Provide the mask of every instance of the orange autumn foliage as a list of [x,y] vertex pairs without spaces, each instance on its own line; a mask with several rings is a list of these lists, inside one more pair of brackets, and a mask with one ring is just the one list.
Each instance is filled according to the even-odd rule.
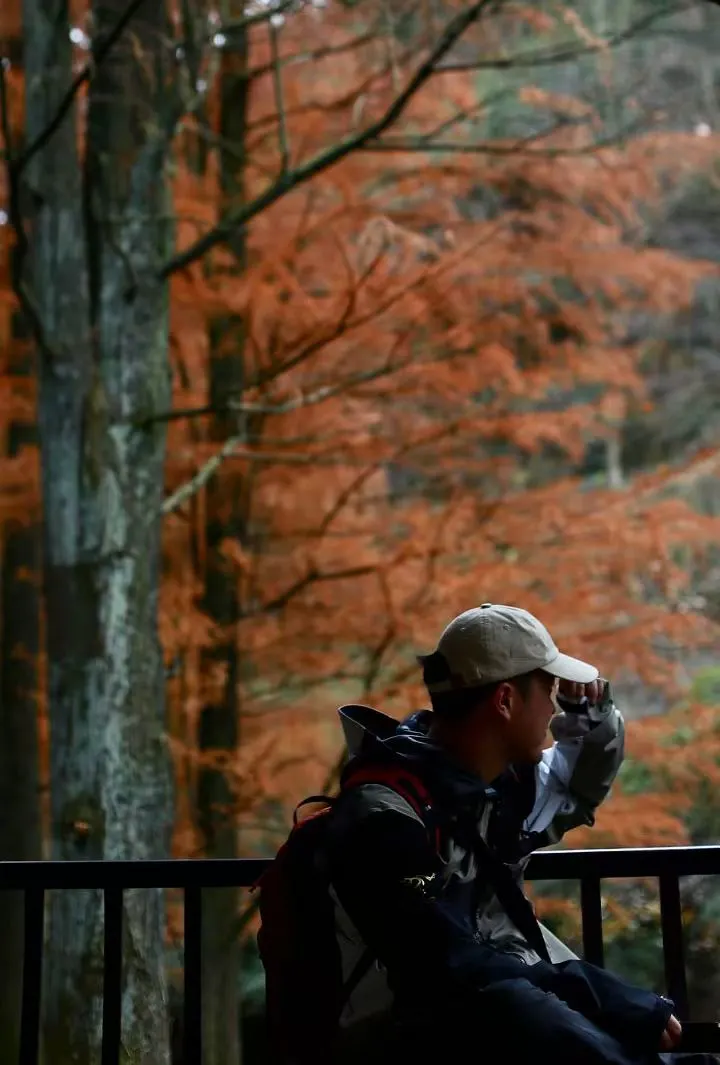
[[[653,470],[624,491],[586,490],[572,477],[530,487],[523,466],[548,447],[577,460],[590,439],[614,434],[629,409],[647,402],[639,366],[642,349],[624,342],[625,321],[634,311],[662,315],[688,305],[696,283],[713,268],[636,244],[633,235],[649,202],[659,202],[663,181],[704,167],[709,145],[681,135],[640,137],[623,148],[590,149],[598,131],[596,115],[543,138],[535,155],[495,141],[485,154],[357,153],[260,214],[248,229],[249,266],[238,280],[225,250],[212,254],[210,270],[193,268],[173,281],[174,349],[180,367],[175,400],[180,411],[203,407],[208,316],[229,312],[243,319],[246,376],[237,446],[226,462],[247,484],[248,539],[227,552],[228,573],[246,606],[236,637],[250,668],[242,685],[244,751],[266,765],[262,795],[295,796],[321,781],[339,745],[332,707],[345,699],[364,698],[400,714],[425,701],[412,655],[431,643],[447,618],[477,600],[518,601],[541,614],[571,649],[594,657],[607,672],[628,671],[672,687],[676,668],[666,646],[694,645],[712,637],[707,621],[684,608],[690,557],[697,558],[717,534],[717,521],[696,515],[671,488],[677,470]],[[316,46],[339,54],[283,67],[285,120],[280,129],[269,36],[261,31],[252,39],[250,69],[269,69],[253,88],[246,193],[257,195],[280,165],[283,138],[297,165],[383,110],[414,58],[401,50],[394,56],[395,78],[383,72],[387,53],[337,9],[289,20],[280,37],[280,55],[297,56]],[[428,134],[469,104],[483,110],[469,72],[442,76],[440,90],[416,95],[402,125],[416,137]],[[172,423],[168,489],[176,492],[218,449],[203,438],[201,417]],[[211,168],[200,177],[182,174],[183,242],[196,239],[196,219],[208,221],[217,177]],[[188,522],[170,516],[165,539],[179,580],[187,550]],[[502,209],[469,214],[463,203],[479,188],[493,192]],[[207,626],[199,623],[194,641],[173,643],[172,654],[192,655],[208,638]],[[221,686],[225,676],[203,676],[193,707]],[[202,544],[202,490],[187,513]],[[523,93],[537,109],[559,107],[528,84]],[[419,487],[397,494],[396,477]],[[678,829],[671,816],[662,831],[669,840]],[[472,134],[462,125],[458,145]]]
[[[518,100],[548,119],[544,133],[526,144],[484,137],[480,123],[492,105],[479,98],[474,70],[441,73],[419,91],[381,144],[372,142],[277,198],[246,224],[247,264],[242,274],[224,242],[171,278],[171,358],[175,407],[168,414],[167,508],[160,624],[168,671],[171,741],[178,787],[176,853],[196,853],[192,800],[201,762],[197,741],[199,713],[226,683],[223,667],[201,667],[201,655],[221,635],[202,609],[207,510],[205,471],[219,456],[206,416],[211,324],[225,318],[242,321],[242,339],[229,328],[223,344],[243,362],[245,389],[231,399],[237,432],[212,476],[232,474],[241,487],[247,535],[223,546],[228,581],[237,586],[243,616],[233,630],[240,654],[241,751],[222,767],[233,783],[239,817],[252,824],[264,803],[316,788],[337,755],[339,737],[332,710],[346,698],[376,701],[399,715],[424,700],[413,654],[430,646],[447,618],[479,600],[518,601],[544,618],[569,650],[592,657],[607,672],[627,671],[672,687],[676,677],[671,650],[713,639],[709,622],[686,607],[691,569],[718,535],[718,520],[698,515],[683,499],[682,487],[712,456],[696,455],[680,469],[654,469],[620,491],[586,485],[571,474],[591,440],[614,438],[628,413],[646,403],[641,346],[625,339],[632,315],[668,316],[690,305],[697,283],[716,268],[642,243],[644,213],[660,205],[665,184],[702,170],[715,157],[716,139],[653,133],[597,149],[603,125],[591,106],[539,89],[530,68]],[[384,33],[378,4],[366,9],[306,6],[272,31],[262,22],[249,30],[248,67],[253,80],[242,166],[245,199],[264,196],[275,177],[327,150],[383,114],[436,40],[423,20],[409,42]],[[213,150],[200,170],[178,153],[174,185],[178,252],[188,249],[221,215],[218,163]],[[490,62],[515,22],[545,33],[530,5],[519,5],[472,31],[457,54]],[[212,144],[220,138],[217,55],[204,64],[206,119],[188,115],[185,126]],[[38,495],[27,466],[2,458],[2,507],[17,513]],[[625,839],[680,838],[674,816],[653,812],[654,826]],[[551,477],[540,477],[534,464],[548,454],[555,463]],[[586,44],[587,32],[576,21],[567,32]],[[21,83],[10,85],[16,113]]]
[[[628,730],[627,753],[628,764],[623,770],[610,798],[598,811],[595,827],[575,830],[568,842],[573,847],[686,845],[694,841],[691,826],[699,810],[711,815],[720,782],[720,713],[717,707],[690,702],[664,715],[631,722]],[[642,788],[632,787],[628,793],[623,783],[626,773],[631,774],[637,766],[645,778]]]

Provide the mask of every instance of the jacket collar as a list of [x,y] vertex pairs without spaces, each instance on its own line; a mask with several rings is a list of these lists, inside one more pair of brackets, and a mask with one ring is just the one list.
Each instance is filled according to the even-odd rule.
[[496,793],[481,778],[466,771],[452,762],[441,748],[430,740],[429,735],[432,714],[429,710],[417,711],[401,722],[373,708],[359,704],[350,704],[339,708],[339,715],[351,759],[371,759],[399,761],[422,771],[432,790],[461,807],[476,806],[485,798]]

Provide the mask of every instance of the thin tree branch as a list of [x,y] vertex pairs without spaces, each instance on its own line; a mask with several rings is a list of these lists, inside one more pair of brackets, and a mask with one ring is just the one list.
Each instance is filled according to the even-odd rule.
[[271,20],[268,24],[272,60],[273,82],[277,115],[279,144],[281,160],[280,171],[280,176],[287,174],[290,168],[290,151],[283,89],[279,55],[279,29]]
[[[299,186],[338,163],[347,156],[379,137],[400,118],[415,95],[436,72],[439,63],[473,23],[477,21],[494,0],[477,0],[467,10],[463,11],[449,22],[440,40],[429,56],[420,65],[406,86],[378,120],[303,164],[283,175],[256,199],[228,215],[215,227],[188,247],[168,260],[157,274],[157,280],[165,280],[174,273],[187,267],[227,239],[235,231]],[[132,290],[127,294],[131,298],[136,293]]]
[[590,144],[576,148],[533,148],[528,146],[533,142],[547,138],[567,124],[559,124],[550,129],[523,139],[513,144],[505,145],[484,143],[428,142],[421,138],[373,143],[360,150],[367,152],[473,154],[498,157],[513,156],[520,156],[550,159],[568,158],[588,156],[605,149],[616,146],[635,131],[636,127],[629,127],[610,137],[597,140]]
[[373,574],[378,570],[375,565],[363,565],[326,573],[321,572],[312,565],[305,575],[296,581],[277,597],[248,612],[243,612],[242,617],[244,619],[276,611],[281,609],[288,605],[290,601],[311,585],[315,583],[346,579]]
[[[250,462],[256,463],[266,461],[277,465],[310,464],[319,466],[340,464],[345,468],[356,464],[336,450],[329,461],[324,461],[321,456],[311,453],[305,455],[281,454],[267,454],[247,448],[241,453],[240,448],[247,444],[245,436],[238,434],[228,439],[218,452],[205,462],[195,475],[172,493],[162,504],[161,514],[165,516],[175,511],[206,485],[225,460],[234,457],[241,457]],[[330,525],[355,492],[385,463],[397,461],[399,457],[453,434],[467,419],[461,418],[425,433],[369,466],[363,461],[360,473],[341,494],[337,501],[326,515],[315,536],[321,540],[327,533]]]
[[215,455],[210,458],[197,472],[192,479],[182,485],[165,500],[161,507],[161,514],[165,516],[175,510],[206,485],[225,460],[231,457],[241,445],[246,443],[244,430],[243,433],[234,435],[225,442]]
[[453,423],[445,424],[439,429],[433,429],[410,441],[397,448],[392,454],[383,456],[375,462],[364,468],[359,475],[352,480],[340,494],[331,508],[326,512],[318,529],[314,536],[318,539],[322,539],[327,535],[331,525],[350,500],[369,479],[383,467],[396,463],[399,459],[408,455],[413,451],[432,443],[436,443],[444,437],[451,435],[461,426],[466,419],[456,419]]
[[[306,345],[279,365],[272,367],[265,376],[252,383],[254,387],[261,388],[308,359],[325,345],[347,335],[384,314],[406,295],[414,290],[418,284],[424,284],[430,279],[437,279],[449,267],[445,264],[423,273],[406,284],[394,290],[380,303],[373,306],[370,310],[350,321],[350,314],[355,304],[357,290],[351,291],[347,307],[332,329]],[[214,414],[246,412],[269,415],[289,413],[309,404],[311,395],[313,403],[330,397],[317,391],[311,394],[306,393],[291,401],[292,407],[282,404],[265,406],[256,404],[244,405],[238,400],[230,400],[221,407],[206,404],[198,407],[170,410],[139,419],[134,423],[143,427],[160,422],[172,422],[177,420]],[[473,255],[501,230],[503,224],[500,220],[490,231],[464,249],[461,258],[466,259]],[[443,353],[430,361],[441,362],[466,353],[464,349],[454,349]],[[371,274],[377,256],[359,279],[359,285]],[[377,376],[385,376],[389,371],[387,365],[372,372]],[[368,381],[353,379],[349,382],[353,387]],[[392,364],[393,372],[404,367],[398,364]],[[457,265],[459,258],[454,258],[451,265]],[[347,378],[342,387],[349,387]]]
[[[632,23],[628,26],[594,44],[571,45],[553,50],[545,50],[484,59],[450,62],[438,67],[437,74],[471,71],[517,69],[548,66],[576,61],[583,57],[607,51],[629,41],[662,19],[688,10],[692,3],[678,3],[659,8]],[[720,0],[706,0],[714,4],[720,4]]]
[[[140,424],[145,426],[159,422],[172,422],[180,419],[220,413],[235,414],[274,416],[287,414],[336,398],[347,391],[376,381],[407,368],[416,358],[414,353],[404,359],[396,362],[388,362],[378,367],[351,375],[333,384],[321,386],[310,392],[305,392],[294,398],[283,403],[271,404],[246,403],[230,400],[221,406],[215,404],[197,408],[173,410],[143,420]],[[443,361],[470,353],[475,349],[472,345],[468,347],[445,352],[432,362]]]
[[[342,54],[356,49],[368,44],[376,42],[377,34],[374,32],[361,35],[341,44],[322,46],[306,52],[298,52],[281,58],[279,64],[281,68],[307,62],[316,62],[325,58]],[[250,69],[241,77],[247,81],[256,80],[272,72],[273,63],[269,62]]]

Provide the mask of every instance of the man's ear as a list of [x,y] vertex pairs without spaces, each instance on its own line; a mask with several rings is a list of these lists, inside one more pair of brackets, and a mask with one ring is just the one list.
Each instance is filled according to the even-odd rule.
[[501,715],[504,720],[509,720],[512,713],[512,705],[514,692],[511,684],[507,682],[501,682],[494,693],[493,702],[494,709]]

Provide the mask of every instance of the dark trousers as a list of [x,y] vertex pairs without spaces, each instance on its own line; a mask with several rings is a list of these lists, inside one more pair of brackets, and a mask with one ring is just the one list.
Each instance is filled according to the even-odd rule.
[[464,1062],[472,1065],[645,1065],[718,1065],[714,1055],[661,1054],[655,1046],[631,1049],[555,996],[544,992],[522,978],[500,982],[487,988],[474,1005],[414,1019],[372,1032],[347,1041],[355,1044],[348,1057],[343,1052],[342,1065],[353,1065],[362,1061],[366,1065],[439,1065]]

